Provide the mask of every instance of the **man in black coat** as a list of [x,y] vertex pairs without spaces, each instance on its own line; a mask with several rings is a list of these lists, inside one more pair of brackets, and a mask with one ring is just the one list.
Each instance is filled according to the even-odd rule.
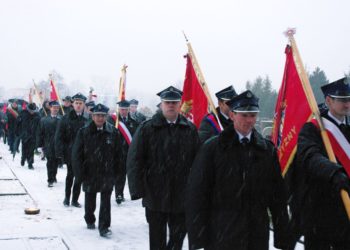
[[141,113],[138,111],[137,110],[139,102],[138,100],[134,99],[133,99],[129,101],[130,103],[130,116],[140,124],[141,123],[146,120],[146,116]]
[[50,113],[50,107],[49,102],[50,102],[49,100],[45,100],[42,105],[42,107],[39,111],[39,115],[42,117],[45,117],[49,115]]
[[83,186],[83,190],[85,193],[85,219],[88,229],[94,229],[96,219],[94,213],[96,206],[96,197],[98,192],[101,192],[101,197],[99,217],[98,227],[101,237],[109,237],[112,233],[109,229],[111,221],[111,206],[110,199],[116,177],[119,172],[120,165],[122,160],[121,139],[118,130],[111,124],[107,122],[106,123],[108,108],[101,104],[97,104],[92,110],[92,122],[80,129],[77,136],[73,147],[72,162],[77,177],[82,180]]
[[[71,113],[69,112],[73,109],[72,104],[72,98],[70,96],[66,96],[62,101],[63,101],[63,105],[62,108],[64,112],[64,114],[66,114]],[[62,116],[62,111],[60,108],[59,112]]]
[[201,143],[204,143],[208,139],[214,136],[220,134],[221,130],[220,124],[221,124],[223,130],[227,127],[232,126],[232,121],[229,117],[229,108],[226,102],[230,100],[237,95],[232,85],[226,88],[221,90],[215,94],[218,99],[218,105],[219,105],[216,109],[220,123],[218,122],[218,120],[214,113],[207,114],[201,122],[198,132]]
[[[343,157],[339,154],[340,150],[331,143],[333,149],[338,163],[334,163],[329,160],[322,140],[319,127],[314,121],[305,124],[301,130],[298,138],[297,151],[296,180],[295,184],[300,192],[296,192],[295,196],[298,206],[292,206],[294,209],[293,214],[299,215],[301,233],[305,236],[305,250],[328,249],[350,249],[350,223],[340,196],[340,190],[344,190],[350,193],[350,182],[349,178],[350,168],[350,164],[343,161]],[[348,155],[349,153],[346,148],[350,148],[350,127],[346,117],[350,112],[350,90],[349,79],[343,78],[339,80],[321,87],[322,91],[325,96],[325,102],[329,110],[325,110],[321,114],[324,126],[331,132],[335,139],[343,148]]]
[[207,250],[269,250],[269,219],[268,210],[270,210],[274,229],[274,246],[281,249],[287,245],[286,238],[286,230],[288,219],[286,196],[286,191],[281,173],[276,150],[271,142],[263,138],[254,128],[259,110],[257,98],[248,90],[233,98],[228,104],[231,109],[229,116],[233,121],[233,125],[228,127],[219,135],[211,138],[203,144],[196,157],[189,177],[186,201],[186,220],[190,245],[190,249],[196,249],[203,248]]
[[[86,97],[80,93],[78,93],[72,97],[73,101],[73,109],[60,120],[55,134],[55,151],[56,157],[60,159],[60,162],[63,162],[67,164],[67,171],[65,191],[65,198],[63,202],[64,206],[69,206],[70,202],[71,190],[73,185],[73,191],[72,202],[71,204],[76,207],[82,207],[78,202],[79,197],[81,188],[81,181],[77,177],[74,179],[74,174],[71,161],[72,149],[73,144],[78,131],[81,128],[87,123],[87,119],[84,116],[83,112],[85,105]],[[74,181],[74,186],[73,183],[73,179]]]
[[47,178],[48,183],[48,187],[53,187],[53,183],[57,181],[56,177],[59,161],[56,157],[55,150],[55,143],[54,139],[57,126],[59,121],[62,117],[58,113],[60,108],[60,104],[56,101],[52,101],[49,103],[50,107],[50,112],[48,116],[41,118],[38,130],[37,137],[37,147],[42,147],[47,158],[47,170],[48,180]]
[[[184,201],[186,184],[192,163],[200,143],[197,132],[196,127],[183,116],[179,114],[180,109],[181,91],[171,86],[157,94],[161,97],[162,103],[161,107],[162,111],[157,113],[149,120],[142,123],[136,131],[129,149],[127,160],[127,172],[130,194],[132,200],[143,198],[142,203],[145,208],[146,218],[149,225],[150,250],[163,249],[167,249],[178,250],[182,249],[183,241],[186,234]],[[167,227],[169,227],[169,240],[167,243]]]
[[22,148],[21,165],[24,166],[26,160],[27,161],[29,169],[33,169],[34,155],[34,151],[36,147],[36,135],[38,127],[40,120],[40,116],[38,113],[37,107],[35,103],[30,103],[27,107],[27,109],[22,111],[21,112],[17,119],[18,121],[16,134],[18,135],[21,140],[22,144]]
[[[123,137],[122,144],[123,153],[125,156],[125,160],[121,165],[121,172],[118,176],[115,186],[115,192],[116,204],[120,204],[125,201],[124,196],[124,189],[126,181],[126,156],[129,148],[129,144],[128,141],[131,141],[132,137],[133,136],[139,124],[136,120],[132,118],[129,111],[130,111],[130,102],[126,100],[121,100],[123,101],[117,102],[118,106],[119,122],[121,122],[125,125],[124,129],[127,129],[126,133],[122,133]],[[131,138],[125,138],[129,136],[127,135],[131,136]],[[121,129],[119,125],[118,127],[120,129]]]
[[8,129],[7,127],[8,136],[7,141],[8,139],[9,148],[11,152],[11,153],[15,153],[17,149],[17,145],[15,145],[16,137],[16,131],[18,122],[17,117],[18,117],[21,110],[20,109],[17,103],[17,101],[16,99],[11,103],[7,106],[6,114],[7,118]]

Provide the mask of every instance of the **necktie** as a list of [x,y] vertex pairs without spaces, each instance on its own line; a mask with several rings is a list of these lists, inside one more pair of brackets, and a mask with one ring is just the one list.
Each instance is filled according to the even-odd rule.
[[244,147],[249,143],[249,139],[247,137],[243,137],[241,140],[241,142]]

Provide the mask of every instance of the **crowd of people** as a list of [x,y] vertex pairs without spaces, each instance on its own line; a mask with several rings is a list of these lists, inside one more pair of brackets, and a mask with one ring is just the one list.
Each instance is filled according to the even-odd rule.
[[[288,183],[294,187],[288,187],[282,176],[276,148],[270,140],[264,137],[254,128],[259,114],[259,99],[249,90],[237,94],[232,85],[216,93],[218,104],[216,112],[207,114],[198,128],[180,113],[182,92],[171,85],[157,94],[160,98],[159,110],[151,117],[147,118],[137,111],[138,100],[118,101],[118,110],[115,115],[103,104],[90,101],[81,93],[65,98],[63,107],[57,100],[46,101],[40,111],[34,103],[29,103],[25,109],[21,110],[15,99],[8,105],[6,113],[0,113],[0,121],[11,152],[15,155],[21,142],[21,166],[27,164],[29,169],[34,169],[34,152],[41,147],[47,162],[48,188],[55,188],[57,168],[63,164],[67,165],[63,206],[81,207],[79,200],[81,185],[85,195],[84,207],[87,230],[96,229],[95,209],[97,192],[101,197],[98,227],[101,237],[110,237],[111,209],[111,198],[114,187],[116,204],[125,203],[124,190],[127,177],[131,200],[141,199],[149,229],[149,249],[154,250],[175,250],[182,249],[184,238],[188,233],[189,249],[224,250],[241,249],[260,250],[269,249],[269,232],[271,223],[274,234],[274,246],[279,249],[293,249],[300,235],[304,235],[305,250],[328,249],[341,250],[350,249],[350,223],[340,197],[340,190],[350,191],[350,182],[346,167],[342,162],[334,163],[329,160],[322,142],[319,127],[313,122],[306,123],[300,132],[294,166],[297,183]],[[350,126],[347,117],[350,112],[350,85],[346,77],[322,87],[326,106],[321,115],[336,128],[348,146],[350,141]],[[291,196],[288,190],[299,190]]]

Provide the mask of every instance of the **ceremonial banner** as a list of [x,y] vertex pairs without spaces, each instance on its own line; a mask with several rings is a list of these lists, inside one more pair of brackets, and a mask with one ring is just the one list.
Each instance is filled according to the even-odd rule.
[[280,165],[284,176],[288,170],[288,168],[292,161],[296,152],[297,139],[300,130],[304,124],[312,118],[312,111],[309,104],[300,78],[294,61],[292,48],[288,45],[285,50],[286,56],[286,60],[283,79],[279,92],[274,115],[274,123],[272,135],[272,140],[277,148]]
[[57,91],[54,84],[52,79],[50,79],[51,90],[50,93],[50,99],[51,101],[58,100],[59,100],[58,96]]
[[193,67],[191,59],[189,54],[186,55],[187,61],[186,73],[185,77],[183,89],[182,102],[181,110],[182,114],[186,116],[189,120],[193,122],[198,129],[203,118],[208,112],[208,101],[204,92],[198,80],[197,76]]

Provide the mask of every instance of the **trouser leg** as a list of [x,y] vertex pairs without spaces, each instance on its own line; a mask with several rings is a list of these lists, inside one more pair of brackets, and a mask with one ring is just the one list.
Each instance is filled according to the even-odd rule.
[[48,178],[48,182],[52,182],[51,183],[55,181],[57,172],[58,162],[56,158],[55,158],[49,157],[51,158],[47,158],[47,170]]
[[149,210],[151,209],[146,208],[146,218],[149,225],[149,242],[150,250],[165,250],[166,248],[166,231],[167,223],[166,225],[167,218],[167,214],[165,213]]
[[101,192],[100,203],[99,220],[98,227],[100,231],[109,228],[111,223],[111,202],[110,202],[112,190],[107,192]]
[[172,213],[168,216],[169,236],[169,240],[167,244],[167,250],[181,250],[182,248],[183,242],[186,235],[187,229],[186,231],[185,214],[183,213]]
[[68,200],[68,201],[70,200],[71,190],[73,183],[74,176],[72,166],[70,163],[67,163],[67,173],[65,187],[65,196]]
[[123,193],[126,181],[126,168],[125,164],[121,164],[123,165],[120,170],[120,174],[119,172],[118,175],[116,179],[115,186],[115,197],[117,198],[118,195],[122,195],[124,197]]
[[95,193],[93,193],[85,192],[85,204],[84,202],[85,213],[84,217],[87,224],[91,224],[95,223],[96,219],[94,214],[96,207],[96,198],[97,194]]

